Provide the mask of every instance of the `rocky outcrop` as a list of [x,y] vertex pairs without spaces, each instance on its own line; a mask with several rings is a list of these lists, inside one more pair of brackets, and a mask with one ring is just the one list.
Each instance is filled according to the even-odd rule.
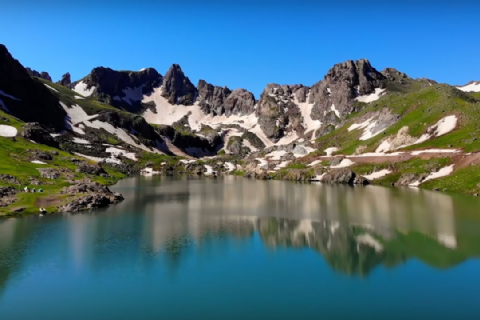
[[75,88],[79,82],[85,83],[87,89],[95,88],[92,94],[100,101],[118,108],[133,112],[137,112],[143,109],[142,101],[144,95],[148,95],[152,93],[155,88],[159,87],[162,83],[163,78],[154,68],[148,68],[137,72],[131,71],[119,71],[103,67],[98,67],[93,69],[89,75],[81,80],[73,83],[70,87]]
[[302,125],[302,116],[300,110],[293,100],[293,95],[296,90],[301,88],[301,86],[291,86],[285,85],[281,86],[277,84],[269,84],[262,93],[256,110],[256,114],[259,119],[258,122],[268,139],[276,142],[288,133],[294,131],[303,135],[304,128]]
[[173,64],[170,68],[165,75],[163,83],[163,87],[162,96],[166,98],[169,103],[188,106],[194,104],[197,94],[197,89],[191,82],[188,77],[185,76],[181,68],[178,64]]
[[197,157],[214,155],[220,150],[224,143],[222,138],[219,134],[212,132],[204,137],[187,132],[180,132],[172,126],[159,126],[158,133],[163,137],[168,139],[177,147],[183,150],[188,154]]
[[387,82],[387,78],[371,66],[368,60],[363,59],[355,61],[348,61],[334,65],[328,72],[323,79],[312,86],[309,98],[309,102],[314,104],[312,108],[312,118],[318,120],[327,125],[333,123],[332,118],[328,119],[329,114],[335,109],[340,117],[342,119],[354,110],[355,98],[358,96],[368,95],[374,93],[376,89],[382,89],[386,88]]
[[197,87],[198,93],[199,107],[207,114],[212,114],[213,116],[225,114],[225,101],[227,97],[231,94],[231,90],[226,87],[212,86],[214,85],[210,84],[203,80],[199,80]]
[[74,177],[74,173],[68,169],[64,168],[38,168],[36,169],[40,172],[40,176],[43,178],[50,179],[54,180],[59,179],[62,177],[69,179],[71,179]]
[[69,72],[68,72],[61,76],[63,77],[56,83],[67,87],[69,87],[70,86],[72,82],[71,81],[71,76]]
[[81,163],[76,170],[76,172],[93,175],[98,176],[108,176],[108,175],[105,171],[100,165],[96,164],[85,163]]
[[409,185],[418,181],[422,181],[430,174],[426,173],[406,173],[401,176],[395,184],[401,186],[405,186]]
[[239,115],[244,115],[251,114],[254,110],[256,102],[254,95],[250,92],[244,89],[234,89],[231,93],[225,100],[225,104],[224,108],[226,117],[234,114]]
[[59,144],[50,134],[50,130],[45,127],[39,123],[26,123],[23,127],[22,136],[28,140],[32,140],[38,143],[47,145],[53,147],[58,148]]
[[326,173],[323,176],[321,180],[322,182],[334,184],[348,184],[352,185],[357,184],[365,185],[370,183],[365,177],[359,176],[351,170],[347,168],[341,168],[339,169],[331,169]]
[[15,198],[16,192],[15,188],[11,187],[0,187],[0,207],[5,207],[16,201],[16,196]]
[[5,46],[0,44],[0,97],[9,113],[26,122],[38,122],[61,131],[64,127],[64,120],[66,113],[60,105],[57,97],[39,80],[31,77],[25,68],[15,59],[11,55]]
[[0,174],[0,185],[3,182],[11,184],[19,185],[21,184],[19,180],[14,176],[7,174]]
[[26,70],[30,76],[32,76],[44,79],[44,80],[48,80],[48,81],[52,82],[52,79],[48,73],[49,72],[42,71],[44,72],[39,72],[35,70],[33,70],[27,67]]
[[72,213],[104,207],[121,202],[124,198],[121,194],[110,191],[108,187],[92,182],[82,182],[65,188],[59,193],[74,196],[80,196],[59,208],[59,212],[67,212]]

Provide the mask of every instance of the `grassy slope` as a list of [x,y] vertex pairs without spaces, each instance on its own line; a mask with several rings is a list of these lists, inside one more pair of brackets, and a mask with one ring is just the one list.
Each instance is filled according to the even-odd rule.
[[[389,136],[395,136],[402,127],[408,126],[410,135],[419,138],[428,128],[447,115],[457,115],[458,120],[457,129],[450,133],[417,145],[411,146],[404,149],[435,148],[447,148],[451,145],[458,148],[463,148],[465,152],[480,151],[480,139],[473,139],[480,136],[480,102],[473,95],[464,93],[446,85],[433,85],[414,92],[405,94],[397,93],[391,93],[370,104],[360,112],[350,115],[346,124],[331,133],[317,139],[317,143],[320,154],[328,147],[337,147],[341,150],[337,153],[353,154],[359,146],[366,146],[365,152],[373,152],[380,144],[382,139]],[[368,113],[382,110],[384,107],[403,118],[380,134],[366,141],[360,141],[359,138],[364,130],[347,130],[352,124],[362,122],[357,119]]]
[[[69,183],[63,178],[56,180],[41,178],[39,171],[35,168],[65,168],[71,171],[74,175],[74,180],[79,180],[87,177],[87,175],[74,172],[77,166],[69,159],[75,158],[88,161],[57,149],[44,145],[33,143],[25,139],[19,134],[14,141],[10,138],[0,137],[0,169],[0,173],[15,176],[22,184],[22,186],[9,184],[2,181],[2,186],[12,186],[19,190],[25,186],[38,188],[42,188],[45,193],[17,193],[17,202],[5,208],[0,208],[0,215],[4,215],[17,208],[22,207],[27,208],[21,213],[27,213],[38,212],[38,206],[34,205],[38,199],[47,198],[55,194],[62,188]],[[54,160],[48,161],[42,160],[46,165],[31,163],[31,149],[49,152],[58,152],[59,154],[53,156]],[[123,175],[109,168],[105,168],[112,178],[107,178],[88,176],[88,178],[103,184],[111,184],[123,177]],[[0,112],[0,118],[5,118],[9,121],[0,120],[0,124],[10,125],[16,127],[21,133],[23,123],[17,119],[1,111]],[[34,186],[30,184],[30,178],[34,178],[43,183],[39,186]],[[50,211],[55,211],[55,207],[46,207]]]

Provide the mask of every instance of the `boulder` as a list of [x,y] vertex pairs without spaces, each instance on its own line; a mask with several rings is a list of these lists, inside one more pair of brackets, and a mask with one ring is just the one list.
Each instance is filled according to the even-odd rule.
[[47,145],[55,148],[59,148],[59,143],[51,136],[49,130],[45,127],[39,123],[34,122],[32,123],[26,123],[23,128],[22,135],[26,139],[34,141],[38,143]]
[[107,174],[103,168],[100,165],[96,164],[85,163],[81,163],[76,170],[76,172],[87,174],[95,175],[98,176],[102,175],[103,176],[107,176]]
[[328,172],[322,177],[322,182],[329,183],[349,184],[353,184],[355,181],[356,175],[354,172],[347,168],[342,168],[338,169],[332,169]]

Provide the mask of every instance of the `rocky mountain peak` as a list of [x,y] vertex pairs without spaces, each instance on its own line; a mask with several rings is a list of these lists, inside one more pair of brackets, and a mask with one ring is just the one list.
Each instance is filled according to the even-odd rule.
[[197,87],[198,93],[199,106],[205,113],[214,115],[220,115],[225,113],[225,101],[227,97],[231,94],[231,90],[225,86],[226,87],[215,86],[203,80],[199,80]]
[[27,67],[26,70],[30,76],[32,76],[44,79],[44,80],[48,80],[48,81],[52,82],[52,79],[48,73],[49,72],[41,71],[43,72],[39,72],[35,70],[33,70]]
[[162,96],[166,98],[170,104],[174,104],[189,105],[193,105],[197,94],[197,90],[191,82],[188,77],[186,77],[181,68],[178,64],[173,64],[169,69],[165,75],[163,85],[163,89]]
[[61,108],[58,98],[42,83],[37,79],[32,78],[27,70],[21,65],[19,61],[13,58],[5,46],[0,44],[0,99],[5,110],[22,120],[26,122],[37,122],[59,129],[63,129],[64,123],[65,111]]
[[62,76],[61,80],[56,83],[64,86],[69,86],[71,83],[71,76],[69,72],[68,72],[63,75]]
[[101,101],[112,105],[118,108],[124,109],[133,112],[138,112],[142,107],[141,101],[144,94],[150,94],[154,89],[161,86],[163,78],[154,68],[147,68],[140,71],[119,71],[103,67],[95,67],[88,76],[73,84],[72,87],[81,82],[85,83],[87,89],[95,87],[94,95]]

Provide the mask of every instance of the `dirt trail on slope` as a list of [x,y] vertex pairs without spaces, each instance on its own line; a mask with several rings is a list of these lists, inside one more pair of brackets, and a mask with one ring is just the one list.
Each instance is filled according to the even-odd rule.
[[417,155],[413,155],[412,152],[406,152],[396,155],[388,155],[348,156],[341,155],[333,156],[307,156],[301,159],[307,162],[312,162],[316,160],[324,161],[324,160],[328,161],[337,157],[347,158],[358,164],[378,164],[387,163],[404,162],[416,158],[424,160],[434,159],[435,158],[448,157],[452,159],[452,163],[455,164],[456,169],[467,167],[471,165],[480,165],[480,152],[474,153],[466,153],[458,152],[454,153],[450,152],[437,152],[421,153]]

